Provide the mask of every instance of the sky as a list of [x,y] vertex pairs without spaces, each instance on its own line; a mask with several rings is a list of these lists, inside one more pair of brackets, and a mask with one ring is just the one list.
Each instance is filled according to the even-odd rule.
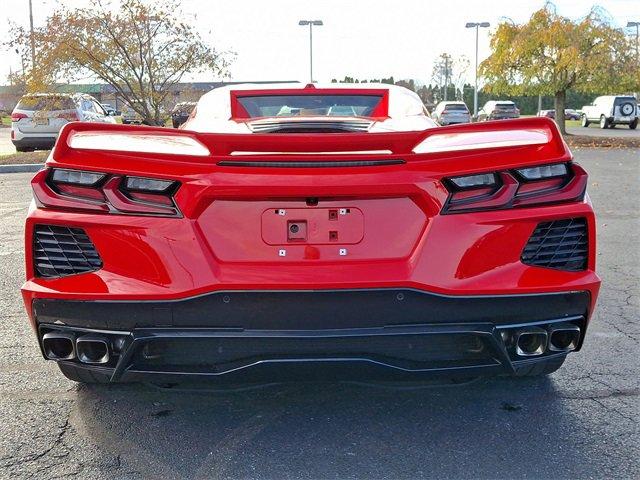
[[[421,83],[430,83],[434,61],[440,53],[447,52],[455,57],[463,55],[468,57],[471,65],[466,76],[471,83],[474,77],[475,35],[472,29],[465,29],[465,22],[489,21],[492,28],[479,30],[479,62],[489,55],[489,34],[499,22],[509,19],[518,23],[527,21],[533,12],[544,5],[544,0],[365,0],[183,0],[181,15],[198,29],[204,40],[218,50],[235,52],[235,59],[230,68],[230,79],[236,81],[269,80],[309,80],[309,28],[297,25],[300,19],[321,19],[325,24],[313,30],[314,79],[319,82],[347,76],[358,78],[381,78],[393,75],[395,79],[414,79]],[[602,0],[596,4],[606,9],[616,26],[625,26],[628,21],[640,21],[640,0]],[[9,21],[28,26],[28,0],[0,0],[0,25],[7,25]],[[50,13],[62,3],[68,6],[86,6],[87,0],[33,0],[34,25],[42,25]],[[590,0],[556,0],[554,4],[560,14],[576,20],[585,16],[593,4]],[[0,45],[0,83],[4,83],[10,69],[20,69],[20,58],[12,51]],[[191,80],[220,80],[206,75],[197,75]],[[5,29],[0,38],[3,42],[8,39]]]

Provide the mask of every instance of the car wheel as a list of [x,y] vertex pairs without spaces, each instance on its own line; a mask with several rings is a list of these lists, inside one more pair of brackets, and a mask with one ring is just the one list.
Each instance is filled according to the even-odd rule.
[[627,117],[632,115],[636,108],[633,103],[628,102],[623,104],[619,107],[619,108],[622,115]]
[[582,127],[588,127],[590,124],[589,120],[588,120],[586,115],[584,113],[581,118],[581,123]]
[[607,119],[604,115],[601,115],[600,120],[600,128],[602,129],[606,129],[609,127],[609,123]]
[[555,357],[544,361],[518,366],[515,367],[515,372],[513,375],[517,377],[529,377],[549,375],[558,370],[563,364],[566,358],[566,354],[565,356]]
[[15,146],[17,152],[27,152],[34,151],[35,149],[31,147],[23,146]]
[[638,120],[637,118],[629,124],[629,128],[632,130],[635,130],[638,125]]
[[109,375],[97,373],[85,369],[79,368],[74,365],[63,363],[58,363],[59,369],[66,378],[75,382],[89,384],[100,384],[109,383]]

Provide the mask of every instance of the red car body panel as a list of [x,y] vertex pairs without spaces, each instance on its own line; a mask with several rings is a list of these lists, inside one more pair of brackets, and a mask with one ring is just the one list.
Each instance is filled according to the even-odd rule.
[[[53,208],[31,208],[26,225],[26,282],[21,291],[34,328],[38,326],[32,307],[35,299],[134,301],[186,299],[217,291],[281,291],[403,288],[451,296],[515,295],[588,291],[590,300],[587,316],[593,311],[601,281],[595,273],[595,218],[588,198],[560,203],[442,214],[449,195],[442,178],[572,161],[571,155],[553,123],[543,117],[517,120],[444,127],[423,132],[314,134],[211,134],[142,127],[67,124],[45,166],[180,181],[174,200],[181,214],[174,217],[117,214],[79,209],[63,203]],[[40,223],[84,228],[100,255],[104,266],[97,271],[57,278],[41,278],[34,272],[33,228]],[[527,265],[520,260],[523,248],[539,223],[574,217],[586,217],[589,237],[587,269],[570,271]],[[208,148],[211,155],[201,156],[77,149],[68,146],[72,134],[85,131],[190,137]],[[484,132],[500,139],[515,128],[548,134],[549,141],[543,144],[414,153],[413,148],[428,137]],[[288,162],[302,159],[306,162],[400,160],[399,165],[310,168],[247,166],[221,166],[219,162]],[[46,197],[43,175],[33,180],[37,199]],[[298,222],[303,230],[298,238],[287,237],[289,222]],[[355,151],[387,153],[348,153]]]

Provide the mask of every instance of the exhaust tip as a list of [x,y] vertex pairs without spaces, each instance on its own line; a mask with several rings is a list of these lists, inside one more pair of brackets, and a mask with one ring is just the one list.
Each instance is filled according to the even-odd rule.
[[62,332],[48,332],[43,335],[42,342],[44,352],[46,357],[51,360],[71,360],[75,358],[76,354],[74,346],[74,336],[72,333]]
[[578,326],[571,324],[561,324],[559,325],[551,325],[549,328],[549,350],[556,352],[569,352],[576,349],[581,335],[580,329]]
[[515,332],[514,337],[515,337],[516,353],[519,356],[535,356],[542,355],[545,351],[547,347],[548,337],[546,330],[536,327],[529,327],[531,328],[522,329]]
[[109,350],[109,342],[107,338],[95,335],[85,335],[76,339],[76,350],[78,359],[83,363],[90,364],[104,364],[108,362],[110,357]]

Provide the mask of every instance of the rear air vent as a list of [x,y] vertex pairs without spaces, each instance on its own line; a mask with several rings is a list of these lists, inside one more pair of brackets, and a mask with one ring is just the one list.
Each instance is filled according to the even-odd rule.
[[333,168],[356,167],[372,167],[398,165],[405,164],[404,160],[398,159],[391,159],[387,160],[383,159],[382,160],[336,161],[299,161],[295,160],[289,161],[224,161],[217,162],[219,166],[232,167],[287,168]]
[[374,122],[364,119],[336,119],[335,117],[331,119],[276,119],[258,120],[247,123],[248,126],[253,133],[269,133],[314,132],[318,131],[325,132],[367,132]]
[[586,218],[573,218],[539,223],[530,238],[522,253],[521,259],[523,263],[530,265],[572,271],[586,270],[587,266],[588,254],[588,236]]
[[48,225],[36,225],[34,229],[34,268],[37,276],[48,278],[59,277],[68,275],[94,271],[102,267],[102,261],[93,244],[83,229]]

